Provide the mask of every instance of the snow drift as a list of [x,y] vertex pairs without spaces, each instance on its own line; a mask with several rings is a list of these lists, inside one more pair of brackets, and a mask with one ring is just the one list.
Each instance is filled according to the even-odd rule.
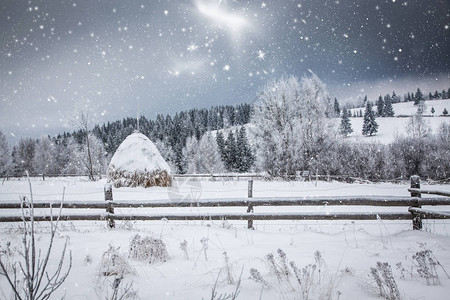
[[134,187],[141,186],[146,188],[153,186],[160,186],[164,187],[171,186],[172,180],[170,168],[159,152],[154,144],[146,136],[139,132],[134,132],[125,139],[118,148],[111,160],[107,172],[108,182],[112,182],[115,187]]

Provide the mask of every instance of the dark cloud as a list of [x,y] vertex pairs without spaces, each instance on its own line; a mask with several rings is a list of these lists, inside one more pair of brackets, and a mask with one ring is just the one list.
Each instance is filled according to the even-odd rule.
[[60,1],[26,1],[4,0],[0,6],[0,91],[2,130],[28,136],[30,132],[51,133],[63,130],[77,102],[88,102],[95,109],[98,122],[135,115],[138,100],[143,114],[153,117],[157,113],[169,113],[192,107],[208,107],[212,105],[252,101],[258,91],[269,79],[287,74],[302,75],[312,69],[329,86],[330,92],[345,97],[353,84],[358,87],[358,93],[365,93],[375,82],[395,80],[438,85],[447,84],[450,65],[450,46],[449,35],[450,3],[446,1],[250,1],[246,2],[193,0],[189,1]]

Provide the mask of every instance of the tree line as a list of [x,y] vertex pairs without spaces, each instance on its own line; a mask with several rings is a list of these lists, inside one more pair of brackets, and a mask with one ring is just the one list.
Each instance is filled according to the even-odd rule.
[[[120,121],[110,122],[90,128],[84,114],[80,115],[78,125],[79,129],[73,132],[65,132],[54,137],[47,136],[39,139],[21,138],[18,144],[10,147],[5,135],[0,132],[0,175],[22,176],[26,170],[33,174],[86,174],[91,177],[95,174],[104,174],[109,161],[122,141],[137,128],[137,120],[133,118],[125,118]],[[233,106],[216,106],[209,109],[192,109],[176,113],[175,116],[158,114],[154,120],[147,119],[144,115],[139,118],[139,130],[151,139],[171,166],[174,173],[186,173],[189,168],[186,163],[188,161],[184,154],[188,139],[200,141],[206,132],[228,129],[248,123],[250,118],[251,110],[251,105],[246,103]],[[220,148],[221,153],[236,152],[238,153],[248,151],[249,146],[241,151],[242,145],[248,145],[246,134],[240,131],[239,138],[231,136],[225,148]],[[223,160],[227,167],[221,171],[248,171],[251,165],[246,168],[229,167],[228,161]],[[237,162],[243,155],[227,154],[228,157],[234,157]],[[195,151],[201,153],[203,148],[196,147]],[[221,158],[226,156],[221,154]]]
[[[448,125],[443,124],[436,134],[432,135],[420,115],[413,116],[408,124],[408,137],[398,138],[392,145],[350,143],[344,138],[353,131],[349,118],[352,113],[348,106],[341,109],[338,100],[331,101],[324,84],[314,75],[309,77],[305,76],[300,79],[288,77],[271,82],[263,89],[255,103],[212,107],[208,109],[192,109],[177,113],[173,116],[159,114],[153,121],[143,116],[139,117],[139,130],[154,142],[174,173],[266,172],[270,176],[291,176],[301,169],[331,175],[346,175],[370,179],[386,179],[408,175],[412,172],[435,179],[448,177],[449,172]],[[125,118],[120,121],[110,122],[90,128],[86,123],[74,132],[61,134],[54,137],[43,137],[39,139],[22,138],[17,145],[10,147],[4,134],[0,132],[0,175],[22,175],[26,169],[34,174],[87,174],[91,177],[105,173],[108,162],[121,142],[138,127],[136,118]],[[395,115],[392,105],[401,99],[395,93],[376,99],[377,109],[373,110],[373,103],[365,98],[364,124],[362,129],[364,136],[376,134],[378,127],[375,118]],[[423,99],[423,93],[418,89],[413,96],[407,94],[405,99]],[[430,96],[446,99],[450,93],[444,91]],[[340,125],[332,120],[340,116]],[[419,162],[412,158],[423,157]]]

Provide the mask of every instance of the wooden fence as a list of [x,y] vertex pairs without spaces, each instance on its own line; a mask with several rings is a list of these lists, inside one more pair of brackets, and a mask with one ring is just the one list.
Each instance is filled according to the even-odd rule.
[[[411,180],[410,197],[386,196],[353,196],[331,197],[263,197],[253,198],[253,180],[248,180],[248,198],[220,199],[203,199],[192,201],[153,200],[149,201],[113,201],[113,193],[111,184],[105,185],[105,201],[97,202],[73,202],[67,201],[62,203],[62,207],[72,209],[104,209],[105,213],[62,214],[59,220],[106,220],[110,228],[115,228],[115,220],[244,220],[248,220],[248,228],[253,229],[253,220],[393,220],[412,220],[414,230],[422,229],[422,219],[450,219],[450,212],[443,212],[424,209],[421,206],[439,206],[450,205],[450,193],[420,189],[420,180],[419,176],[412,176]],[[363,212],[345,213],[341,212],[327,213],[283,212],[257,213],[254,209],[262,206],[269,207],[280,206],[367,206],[392,207],[406,207],[405,212],[392,213],[388,212]],[[172,208],[192,207],[244,207],[243,213],[227,212],[189,213],[148,213],[118,214],[114,213],[114,208]],[[59,207],[61,202],[33,202],[33,209]],[[0,209],[21,209],[21,202],[4,202],[0,204]],[[24,220],[22,216],[0,216],[0,222],[15,222]],[[34,215],[34,221],[49,221],[51,216]],[[421,194],[438,194],[442,197],[421,198]]]

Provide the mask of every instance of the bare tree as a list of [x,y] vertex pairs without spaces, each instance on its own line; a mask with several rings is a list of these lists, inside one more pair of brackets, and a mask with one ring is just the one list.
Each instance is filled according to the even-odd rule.
[[82,131],[86,144],[86,149],[87,157],[86,161],[82,161],[88,171],[89,179],[93,181],[94,180],[95,180],[92,160],[90,143],[89,134],[89,112],[85,109],[81,109],[79,115],[72,121],[75,126],[76,126]]
[[431,133],[431,129],[428,122],[426,122],[421,114],[414,114],[416,115],[411,116],[406,127],[406,130],[409,136],[416,138],[423,138],[429,136]]
[[[14,299],[25,300],[44,300],[49,299],[56,290],[61,286],[68,276],[72,265],[72,260],[71,251],[67,250],[68,238],[66,240],[57,265],[55,270],[51,273],[48,270],[48,265],[51,259],[51,254],[54,244],[54,240],[61,214],[64,197],[64,190],[59,210],[55,223],[51,213],[50,228],[50,240],[46,251],[42,252],[38,247],[36,243],[33,197],[31,182],[27,171],[30,194],[30,198],[24,197],[20,197],[23,225],[22,251],[20,252],[21,260],[14,262],[10,265],[0,257],[0,274],[6,277],[8,283],[14,294]],[[66,266],[66,256],[67,252],[69,256],[68,266]]]

